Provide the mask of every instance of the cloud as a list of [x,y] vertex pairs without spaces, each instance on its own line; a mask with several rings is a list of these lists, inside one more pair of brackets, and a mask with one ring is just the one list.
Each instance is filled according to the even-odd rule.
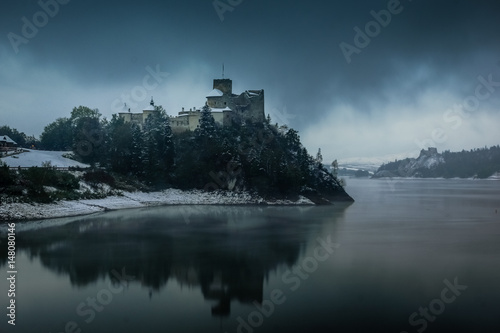
[[[475,90],[477,76],[496,72],[500,78],[500,20],[500,2],[491,0],[467,1],[401,1],[404,8],[348,65],[339,47],[342,41],[352,43],[355,26],[363,27],[373,18],[370,12],[386,9],[388,1],[327,2],[245,1],[226,14],[222,23],[210,1],[192,0],[180,1],[70,1],[16,54],[6,37],[9,32],[21,33],[22,17],[31,18],[40,8],[36,0],[8,3],[0,14],[0,63],[0,122],[39,136],[44,126],[58,117],[67,116],[74,106],[83,105],[100,109],[105,116],[111,117],[113,102],[142,83],[147,67],[159,66],[171,75],[137,104],[138,109],[148,105],[151,94],[172,116],[185,107],[201,106],[214,78],[221,77],[221,64],[226,63],[226,77],[232,78],[235,93],[250,89],[266,89],[266,110],[275,118],[286,108],[286,121],[301,132],[311,148],[328,142],[330,148],[324,147],[325,156],[355,156],[413,149],[412,142],[440,124],[443,111],[461,101]],[[482,105],[482,112],[462,129],[468,140],[456,138],[460,144],[492,142],[497,138],[489,125],[497,119],[499,92]],[[492,121],[479,122],[484,117]],[[456,139],[450,133],[450,142]]]
[[374,106],[374,111],[370,113],[362,112],[348,104],[339,104],[326,111],[324,119],[316,124],[305,129],[301,135],[303,142],[310,153],[322,148],[324,159],[329,162],[335,159],[359,157],[374,157],[398,153],[415,154],[420,150],[430,146],[437,147],[440,151],[447,150],[457,151],[499,144],[500,136],[495,129],[496,124],[500,123],[500,114],[497,109],[486,104],[475,112],[453,113],[454,118],[446,118],[445,113],[463,100],[463,96],[456,95],[443,91],[435,91],[429,90],[421,95],[414,104],[399,103],[396,98],[383,106]]

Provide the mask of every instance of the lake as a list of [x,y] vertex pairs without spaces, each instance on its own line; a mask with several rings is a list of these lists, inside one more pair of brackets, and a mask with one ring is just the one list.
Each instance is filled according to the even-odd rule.
[[[16,327],[7,324],[8,282],[4,277],[0,283],[0,305],[3,310],[0,332],[245,332],[497,332],[500,327],[499,305],[500,291],[500,182],[483,180],[386,180],[348,179],[346,190],[357,202],[316,207],[216,206],[175,206],[116,211],[83,217],[16,223]],[[5,223],[2,228],[0,268],[8,278],[6,232]]]

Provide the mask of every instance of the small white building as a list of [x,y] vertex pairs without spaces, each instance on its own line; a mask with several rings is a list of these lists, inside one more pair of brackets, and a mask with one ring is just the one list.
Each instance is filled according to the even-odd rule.
[[142,129],[142,126],[145,122],[148,116],[157,111],[156,110],[153,98],[151,98],[150,104],[140,113],[131,113],[129,107],[128,109],[126,103],[124,106],[124,112],[119,112],[119,117],[123,118],[126,122],[132,122],[138,124]]
[[18,147],[17,143],[8,136],[4,135],[0,135],[0,151],[5,151],[14,150]]

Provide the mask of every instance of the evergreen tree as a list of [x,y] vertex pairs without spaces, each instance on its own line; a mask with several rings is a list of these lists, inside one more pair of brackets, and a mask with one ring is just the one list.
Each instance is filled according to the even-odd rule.
[[106,164],[110,166],[113,171],[125,174],[131,171],[131,165],[130,160],[131,160],[133,140],[132,134],[132,123],[125,122],[123,118],[113,115],[112,119],[109,123],[107,127],[108,148]]
[[210,107],[206,103],[202,109],[198,127],[195,131],[195,136],[204,140],[208,140],[210,141],[216,139],[217,135],[217,125],[212,115]]
[[316,156],[316,164],[317,162],[320,166],[322,164],[323,160],[323,158],[321,152],[321,148],[319,148]]
[[164,182],[170,180],[170,174],[173,170],[174,160],[174,148],[169,118],[161,106],[156,107],[156,111],[147,117],[144,124],[145,156],[145,170],[150,181],[157,180]]
[[[221,159],[221,155],[223,150],[222,145],[222,131],[214,119],[209,106],[205,105],[202,109],[198,128],[195,130],[194,135],[196,148],[199,152],[199,158],[202,168],[209,171],[214,171],[220,169]],[[205,179],[209,182],[209,177]]]
[[145,147],[143,133],[140,127],[136,124],[132,123],[130,127],[132,140],[130,150],[130,170],[132,174],[138,177],[142,177],[144,174],[144,166],[143,162],[145,159]]
[[286,129],[285,138],[286,148],[290,150],[290,151],[297,152],[301,147],[300,138],[297,131],[293,129],[287,129],[289,128]]

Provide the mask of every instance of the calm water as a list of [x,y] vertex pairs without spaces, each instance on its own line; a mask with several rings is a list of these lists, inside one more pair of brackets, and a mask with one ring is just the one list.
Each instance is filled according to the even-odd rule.
[[[500,332],[500,181],[426,180],[387,181],[383,180],[348,180],[347,190],[356,200],[355,204],[330,207],[233,207],[187,206],[119,211],[84,217],[40,222],[18,223],[17,228],[17,261],[16,328],[6,324],[7,288],[6,278],[0,281],[1,332],[347,332]],[[2,234],[0,270],[7,276],[5,235]]]

